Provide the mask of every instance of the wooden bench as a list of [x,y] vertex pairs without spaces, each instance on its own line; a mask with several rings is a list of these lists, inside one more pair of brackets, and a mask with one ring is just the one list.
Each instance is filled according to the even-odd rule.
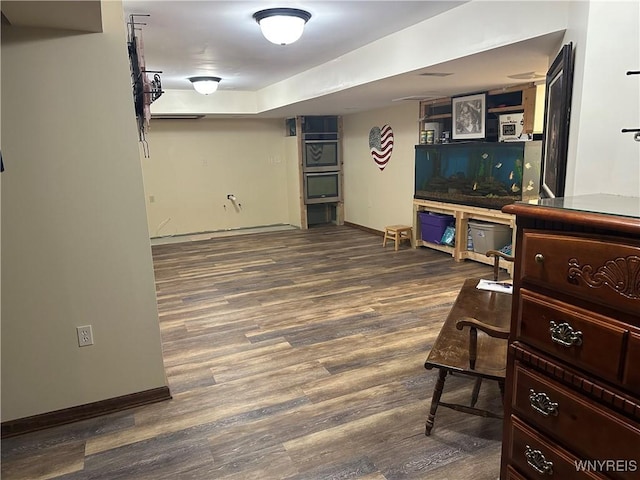
[[[425,435],[430,435],[435,419],[437,409],[440,405],[454,410],[485,417],[502,418],[502,413],[475,408],[482,380],[489,379],[497,381],[503,395],[506,370],[507,340],[509,335],[512,299],[512,294],[476,289],[481,278],[472,278],[465,281],[445,321],[424,365],[426,369],[439,369],[439,375],[435,385],[429,414],[426,423]],[[471,396],[470,405],[440,402],[448,373],[458,373],[476,378]],[[513,262],[513,257],[491,250],[486,255],[494,257],[494,280],[498,278],[499,269],[498,258]]]

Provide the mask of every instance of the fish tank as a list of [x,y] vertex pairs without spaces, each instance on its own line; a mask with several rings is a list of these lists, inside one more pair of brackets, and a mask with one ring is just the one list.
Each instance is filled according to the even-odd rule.
[[513,142],[463,142],[428,145],[415,145],[415,185],[414,198],[496,209],[500,209],[505,205],[518,201],[526,201],[539,198],[542,141]]

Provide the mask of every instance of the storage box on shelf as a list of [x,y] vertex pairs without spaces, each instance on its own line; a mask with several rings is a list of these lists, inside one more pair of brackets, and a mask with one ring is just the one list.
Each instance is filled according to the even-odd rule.
[[421,229],[421,237],[423,241],[438,244],[442,244],[442,239],[447,227],[455,224],[454,216],[425,211],[419,213]]
[[469,225],[473,244],[473,251],[478,253],[485,254],[489,250],[502,250],[504,247],[512,245],[513,234],[510,227],[507,225],[476,221],[468,221]]
[[[418,199],[414,199],[414,217],[413,233],[415,246],[422,246],[449,253],[455,261],[462,261],[468,259],[487,264],[493,264],[493,259],[488,257],[483,253],[479,253],[468,247],[468,236],[469,220],[475,220],[508,226],[512,231],[511,242],[513,246],[515,239],[515,217],[497,210]],[[453,217],[455,224],[455,242],[453,247],[423,240],[422,231],[421,215],[424,211]],[[510,273],[512,272],[512,263],[501,261],[500,266]]]

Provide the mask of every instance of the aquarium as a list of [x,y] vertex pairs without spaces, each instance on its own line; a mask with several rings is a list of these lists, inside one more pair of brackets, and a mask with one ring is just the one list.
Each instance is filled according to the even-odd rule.
[[415,145],[415,198],[497,209],[516,201],[537,199],[539,195],[541,152],[541,141],[527,141],[523,142],[464,142],[430,145]]

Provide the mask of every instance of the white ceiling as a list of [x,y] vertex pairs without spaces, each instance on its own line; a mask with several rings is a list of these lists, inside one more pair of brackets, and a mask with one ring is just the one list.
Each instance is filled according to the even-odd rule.
[[[209,75],[222,77],[218,91],[256,91],[322,64],[326,64],[353,50],[466,3],[462,1],[443,0],[379,1],[366,0],[346,1],[331,0],[327,1],[313,0],[283,2],[255,1],[123,0],[126,18],[131,14],[146,14],[150,17],[135,17],[147,25],[141,26],[147,69],[162,71],[162,84],[165,89],[192,89],[188,76]],[[262,116],[283,116],[325,114],[342,114],[389,106],[402,99],[415,100],[489,89],[533,80],[508,78],[512,75],[531,73],[539,74],[534,80],[540,80],[548,68],[549,60],[561,39],[561,34],[551,34],[536,39],[370,83],[264,113]],[[270,7],[281,7],[286,6],[307,10],[312,14],[301,40],[288,46],[274,45],[265,40],[252,16],[256,11]],[[428,72],[456,74],[449,77],[425,76]],[[440,45],[425,45],[418,48],[440,48]]]
[[[192,89],[187,77],[198,75],[211,75],[221,77],[220,90],[257,90],[329,61],[378,39],[460,5],[465,2],[445,1],[291,1],[284,2],[257,1],[123,0],[123,6],[128,20],[130,14],[149,14],[149,18],[137,17],[139,21],[148,23],[142,28],[147,68],[162,70],[163,86],[170,89]],[[270,7],[281,7],[283,2],[287,7],[300,8],[309,12],[312,16],[306,26],[302,40],[286,46],[273,45],[262,36],[259,26],[252,17],[255,12]]]
[[[149,17],[136,17],[136,21],[146,23],[141,28],[147,70],[160,70],[164,90],[193,90],[187,77],[199,75],[221,76],[219,91],[231,93],[255,92],[285,80],[319,65],[330,64],[339,57],[382,38],[467,3],[463,1],[443,0],[380,1],[376,0],[313,0],[278,2],[267,0],[123,0],[125,20],[132,14],[143,14]],[[562,39],[562,32],[553,32],[533,39],[367,83],[347,89],[334,89],[331,93],[261,113],[260,116],[338,115],[388,106],[402,101],[453,95],[491,89],[528,81],[539,81],[543,76]],[[304,9],[312,14],[301,40],[288,46],[274,45],[265,40],[252,16],[257,10],[284,6]],[[76,13],[84,13],[77,7],[83,4],[95,14],[97,1],[29,2],[2,0],[2,10],[11,24],[46,26],[47,19],[64,18],[69,22]],[[442,45],[416,45],[416,48],[446,48],[447,38],[442,38]],[[51,11],[43,16],[42,5],[58,5],[58,12]],[[537,74],[533,79],[509,77],[519,74]],[[430,73],[452,73],[447,77],[424,75]],[[95,30],[96,14],[86,30]],[[47,26],[62,28],[66,26],[53,23]]]

